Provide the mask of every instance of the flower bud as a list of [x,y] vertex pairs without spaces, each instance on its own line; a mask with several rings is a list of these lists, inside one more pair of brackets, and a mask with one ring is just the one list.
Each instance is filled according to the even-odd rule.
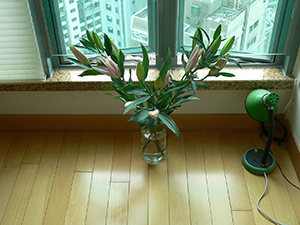
[[223,55],[227,53],[231,48],[232,47],[235,40],[235,36],[232,36],[225,44],[220,52],[220,55]]
[[145,78],[144,74],[145,74],[144,68],[141,62],[138,62],[136,68],[136,74],[138,78],[138,79],[140,82],[144,82],[144,76]]
[[99,49],[104,50],[103,44],[100,38],[96,32],[93,32],[92,35],[94,42]]
[[161,89],[165,87],[165,85],[166,87],[169,81],[170,73],[170,69],[167,73],[167,74],[164,81],[163,82],[161,86]]
[[[219,67],[218,68],[213,70],[212,69],[209,71],[209,75],[214,75],[216,74],[224,68],[227,63],[227,61],[223,59],[219,59],[216,63],[215,66]],[[226,54],[226,57],[229,58],[229,54]]]
[[118,58],[119,56],[119,50],[113,41],[110,39],[110,40],[112,47],[112,54],[116,57]]
[[155,81],[154,86],[154,88],[158,90],[159,89],[161,88],[162,84],[162,80],[160,76],[158,76]]
[[[129,101],[124,104],[125,109],[133,102],[131,101]],[[137,108],[135,107],[134,107],[130,110],[135,110]]]
[[77,58],[79,62],[86,66],[91,66],[91,64],[87,57],[79,50],[72,45],[70,45],[70,49],[76,58]]
[[148,114],[148,115],[155,120],[156,119],[158,118],[159,114],[159,110],[157,109],[153,111],[150,111]]

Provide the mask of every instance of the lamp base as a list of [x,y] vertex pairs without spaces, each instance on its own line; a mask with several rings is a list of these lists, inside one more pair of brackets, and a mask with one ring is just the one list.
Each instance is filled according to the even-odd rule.
[[261,164],[261,160],[265,151],[264,149],[258,148],[252,148],[250,149],[244,153],[242,161],[244,167],[250,172],[257,175],[263,175],[264,173],[268,174],[272,172],[274,170],[276,163],[276,162],[272,154],[270,152],[267,158],[266,164],[263,167]]

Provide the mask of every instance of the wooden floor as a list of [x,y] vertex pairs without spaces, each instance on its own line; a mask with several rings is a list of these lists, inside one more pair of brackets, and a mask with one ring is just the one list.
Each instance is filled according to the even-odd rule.
[[[21,131],[11,132],[0,132],[0,225],[24,224],[28,225],[41,224],[49,225],[72,224],[108,224],[165,225],[169,224],[196,225],[259,225],[272,224],[257,211],[256,204],[265,187],[265,177],[251,174],[244,169],[241,164],[242,155],[248,149],[256,146],[264,148],[265,144],[258,132],[182,132],[181,142],[172,133],[168,134],[168,147],[167,160],[156,166],[149,166],[142,161],[140,146],[140,132],[103,132]],[[273,218],[283,223],[293,225],[300,224],[300,192],[285,181],[277,166],[275,171],[268,175],[269,183],[268,190],[260,205],[263,211]],[[271,149],[287,177],[295,184],[299,184],[284,143],[279,146],[274,142]]]

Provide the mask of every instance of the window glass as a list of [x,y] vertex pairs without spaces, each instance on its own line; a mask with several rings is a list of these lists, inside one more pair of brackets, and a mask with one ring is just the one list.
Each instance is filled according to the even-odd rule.
[[[100,0],[52,0],[57,12],[59,13],[59,24],[56,26],[63,31],[64,35],[62,35],[60,43],[64,43],[62,54],[63,53],[71,54],[68,43],[74,44],[78,43],[77,37],[86,37],[85,33],[87,28],[92,32],[97,32],[101,38],[106,32],[119,48],[131,48],[140,46],[139,42],[143,42],[143,44],[147,45],[148,27],[147,0],[132,1]],[[68,5],[72,2],[72,9]]]
[[219,24],[222,24],[222,37],[228,38],[234,35],[236,39],[232,51],[243,53],[269,53],[269,51],[274,23],[277,10],[278,0],[209,0],[185,0],[184,6],[183,27],[184,25],[183,32],[184,32],[181,45],[190,46],[192,42],[191,36],[195,33],[196,28],[200,26],[212,37],[214,31]]

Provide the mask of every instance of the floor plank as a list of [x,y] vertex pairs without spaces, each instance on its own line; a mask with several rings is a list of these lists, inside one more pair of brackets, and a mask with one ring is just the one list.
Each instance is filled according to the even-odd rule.
[[106,222],[108,201],[109,195],[110,186],[111,178],[112,162],[115,136],[115,132],[99,132],[99,137],[96,151],[94,167],[92,179],[91,190],[89,198],[89,203],[87,212],[86,225],[104,225]]
[[192,224],[199,224],[212,225],[210,206],[207,185],[206,175],[205,164],[202,145],[202,140],[200,132],[185,132],[184,135],[186,153],[187,169],[189,196],[190,207],[191,221]]
[[162,164],[151,166],[149,166],[149,225],[165,224],[169,224],[169,204],[168,183],[167,164],[167,160],[166,160],[161,163]]
[[22,163],[37,164],[39,163],[44,150],[44,146],[47,138],[48,132],[44,131],[33,131],[30,140],[28,144],[26,152],[23,159]]
[[1,145],[0,146],[0,172],[2,167],[8,152],[14,136],[15,132],[9,131],[11,132],[1,132],[0,137],[0,141]]
[[130,176],[131,151],[132,136],[132,132],[125,132],[121,133],[119,132],[117,133],[116,134],[116,138],[115,143],[113,160],[112,177],[112,181],[115,182],[129,182]]
[[64,223],[66,210],[70,191],[71,186],[73,177],[76,160],[81,136],[81,132],[66,132],[56,172],[48,205],[46,212],[44,221],[44,225],[52,225],[54,224],[59,225]]
[[15,184],[3,218],[1,224],[6,225],[16,225],[21,224],[23,219],[26,208],[31,191],[38,167],[38,164],[23,164],[21,167]]
[[188,193],[186,163],[185,157],[184,140],[184,135],[182,132],[181,136],[181,140],[178,140],[174,134],[169,135],[167,145],[169,150],[168,153],[168,162],[169,184],[169,197],[170,219],[170,225],[180,224],[184,225],[189,223],[190,219],[189,197]]
[[36,178],[34,183],[33,188],[22,225],[38,225],[43,224],[44,217],[52,187],[54,177],[59,157],[64,136],[64,132],[57,131],[51,131],[48,135],[45,145],[43,154],[41,159]]
[[129,184],[127,183],[111,183],[110,193],[109,197],[108,210],[107,221],[107,225],[125,224],[127,223],[128,211],[128,192]]
[[240,157],[239,152],[238,146],[236,145],[237,141],[235,132],[222,132],[219,134],[220,144],[224,166],[229,194],[232,210],[243,211],[247,210],[251,210],[251,207],[248,195],[247,187],[245,181],[242,163],[242,157]]
[[148,169],[148,165],[143,161],[141,151],[141,136],[140,132],[133,132],[132,159],[131,166],[130,185],[129,198],[128,221],[128,225],[148,225],[148,216],[149,194],[149,184]]
[[218,133],[216,132],[202,132],[202,137],[204,152],[206,168],[208,186],[211,209],[213,224],[227,224],[225,225],[233,224],[230,202],[229,202],[227,186],[225,177],[225,173],[219,144]]
[[237,225],[255,225],[255,221],[254,220],[252,211],[233,211],[234,224]]
[[0,220],[2,218],[11,193],[15,183],[15,181],[18,175],[22,160],[26,151],[27,145],[29,141],[31,133],[32,132],[17,132],[16,133],[12,141],[9,151],[5,160],[2,168],[0,172],[0,200],[1,198],[0,205]]
[[79,149],[78,154],[75,171],[90,172],[92,172],[94,164],[95,154],[96,148],[97,146],[98,132],[83,132],[81,140]]
[[75,172],[68,204],[67,209],[65,220],[65,225],[83,225],[85,224],[86,214],[88,203],[88,195],[89,197],[91,178],[92,174],[87,172]]

